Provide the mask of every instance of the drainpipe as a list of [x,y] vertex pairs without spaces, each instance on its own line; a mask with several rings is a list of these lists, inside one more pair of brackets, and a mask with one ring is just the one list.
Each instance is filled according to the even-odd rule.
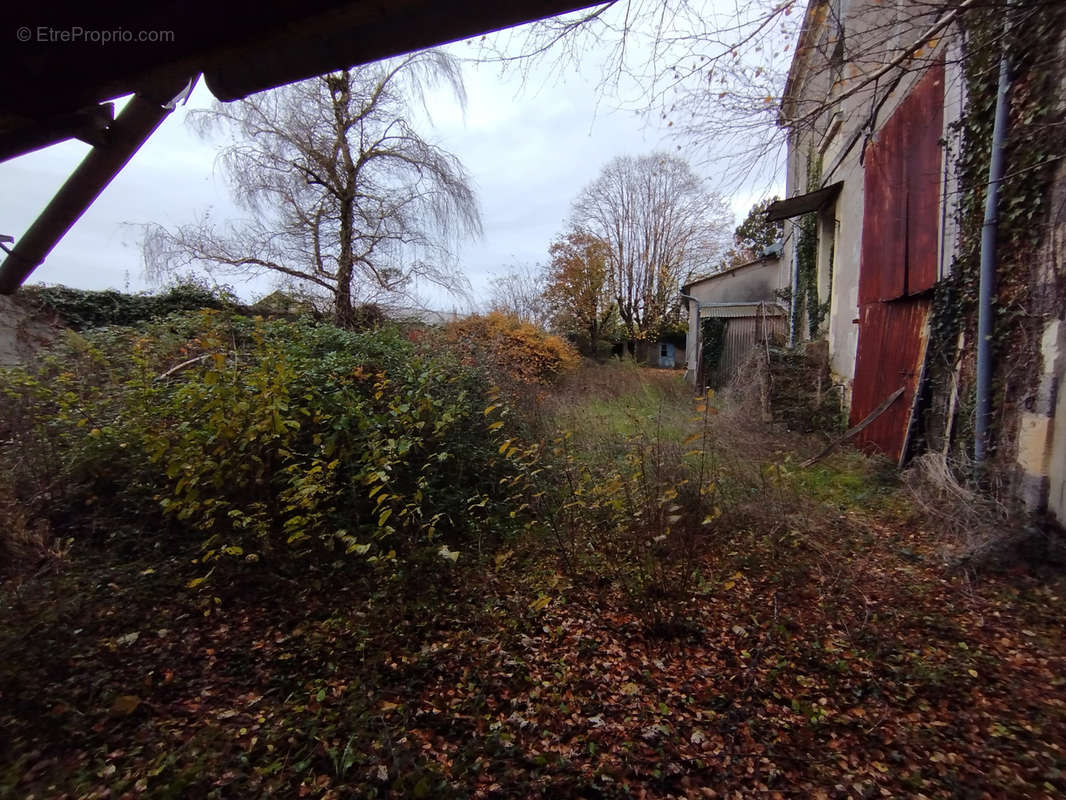
[[798,235],[796,222],[794,218],[790,221],[792,229],[791,286],[791,293],[789,311],[789,324],[788,347],[791,351],[796,345],[796,336],[797,324],[796,319],[797,311],[799,282],[798,275]]
[[694,351],[696,363],[694,374],[694,385],[701,394],[704,388],[701,384],[702,358],[701,354],[702,348],[702,329],[701,310],[703,305],[699,299],[693,296],[679,292],[680,297],[696,305],[696,338]]
[[993,301],[996,279],[995,270],[996,262],[997,210],[999,191],[1004,171],[1003,147],[1008,123],[1009,101],[1009,63],[1006,38],[1008,28],[1005,20],[1004,29],[1004,43],[999,66],[998,84],[984,218],[981,241],[977,352],[976,410],[974,456],[975,463],[980,466],[987,458],[992,372],[992,355]]

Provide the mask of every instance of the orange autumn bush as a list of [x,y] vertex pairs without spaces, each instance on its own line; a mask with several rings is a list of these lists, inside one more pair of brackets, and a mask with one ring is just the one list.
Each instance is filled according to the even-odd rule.
[[560,376],[578,365],[579,357],[575,349],[561,338],[513,316],[498,312],[493,312],[483,316],[475,315],[446,325],[443,332],[446,344],[460,353],[464,362],[489,370],[501,383],[521,385],[550,385]]

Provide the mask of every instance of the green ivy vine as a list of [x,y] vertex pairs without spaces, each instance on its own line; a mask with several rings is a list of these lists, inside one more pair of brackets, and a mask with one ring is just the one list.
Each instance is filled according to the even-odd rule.
[[173,313],[199,310],[205,308],[219,310],[238,306],[236,299],[227,288],[213,288],[204,283],[185,281],[156,294],[146,293],[131,294],[113,290],[85,290],[62,286],[25,286],[19,292],[20,301],[35,311],[58,315],[69,327],[79,331],[109,325],[128,326]]
[[[1054,297],[1034,290],[1040,279],[1039,251],[1047,221],[1047,202],[1056,163],[1066,156],[1066,130],[1061,109],[1057,108],[1059,67],[1054,55],[1062,42],[1066,10],[1031,1],[1014,3],[1011,33],[1007,41],[1011,60],[1010,114],[1005,152],[1006,172],[1001,186],[998,212],[995,314],[993,347],[994,399],[998,407],[1023,405],[1037,374],[1039,331],[1045,316],[1056,312],[1064,302],[1060,286]],[[941,449],[948,399],[957,365],[959,413],[955,413],[954,445],[960,452],[968,452],[973,442],[972,420],[966,411],[974,405],[974,366],[981,241],[1003,29],[1003,8],[974,8],[961,18],[964,32],[963,74],[967,104],[961,118],[952,126],[958,152],[949,151],[959,185],[956,211],[959,239],[950,274],[935,286],[927,367],[933,394],[926,431],[928,443]],[[1009,441],[1011,430],[993,430],[993,445]],[[992,424],[1012,417],[998,414]],[[963,350],[957,350],[963,332]]]
[[[796,313],[791,321],[793,338],[798,341],[800,337],[801,315],[798,311],[805,308],[807,321],[808,335],[811,339],[817,337],[819,329],[829,310],[829,301],[821,302],[818,293],[817,258],[818,244],[818,214],[813,212],[803,216],[796,225],[797,275]],[[820,188],[822,169],[822,158],[812,150],[808,153],[807,176],[807,191],[812,192]]]
[[701,320],[702,329],[701,334],[702,349],[701,356],[705,381],[709,384],[717,372],[724,351],[726,323],[722,318],[711,317]]

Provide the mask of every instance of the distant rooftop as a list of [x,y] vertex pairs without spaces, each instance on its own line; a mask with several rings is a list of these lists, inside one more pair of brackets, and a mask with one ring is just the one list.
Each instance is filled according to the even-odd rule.
[[759,257],[737,265],[720,269],[714,272],[695,278],[682,286],[682,291],[687,294],[691,287],[709,280],[733,274],[740,270],[763,264],[769,261],[780,259],[783,249],[783,243],[779,240],[764,249]]

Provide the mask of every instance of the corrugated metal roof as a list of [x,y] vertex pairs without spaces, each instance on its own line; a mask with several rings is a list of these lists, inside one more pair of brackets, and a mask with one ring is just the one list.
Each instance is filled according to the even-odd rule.
[[782,308],[776,305],[754,303],[750,304],[734,303],[717,305],[701,306],[700,311],[700,318],[732,318],[755,317],[761,314],[768,316],[784,316],[788,313]]

